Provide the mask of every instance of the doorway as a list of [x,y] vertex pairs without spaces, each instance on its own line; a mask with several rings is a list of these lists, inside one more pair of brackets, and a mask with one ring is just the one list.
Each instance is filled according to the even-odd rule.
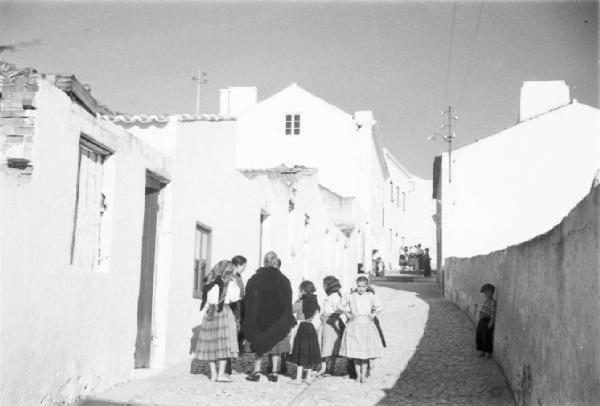
[[161,190],[165,185],[147,172],[145,190],[145,200],[141,260],[140,282],[137,312],[137,333],[134,357],[135,368],[149,368],[152,354],[153,322],[154,286],[155,278],[155,265],[157,242],[157,228],[160,211]]

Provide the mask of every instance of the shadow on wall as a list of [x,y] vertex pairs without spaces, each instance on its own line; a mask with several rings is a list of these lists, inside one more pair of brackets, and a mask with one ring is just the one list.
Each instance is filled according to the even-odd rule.
[[442,298],[439,284],[424,282],[412,282],[400,283],[378,282],[376,285],[416,293],[418,298],[428,303],[429,312],[425,329],[415,352],[393,387],[385,391],[385,397],[380,400],[378,405],[407,404],[455,404],[496,406],[515,405],[512,394],[501,371],[494,361],[476,357],[474,346],[475,327],[468,317],[462,313],[458,307]]

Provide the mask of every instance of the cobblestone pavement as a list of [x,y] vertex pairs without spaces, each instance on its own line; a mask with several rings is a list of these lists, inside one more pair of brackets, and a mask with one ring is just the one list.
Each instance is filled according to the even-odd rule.
[[484,405],[497,406],[514,404],[511,393],[497,364],[492,360],[477,358],[474,349],[474,325],[456,306],[439,298],[439,290],[434,281],[419,281],[413,282],[378,282],[377,292],[386,307],[380,318],[387,343],[383,358],[376,361],[369,383],[361,384],[350,379],[345,374],[345,360],[339,360],[336,366],[336,376],[317,378],[311,385],[293,385],[289,376],[295,375],[295,367],[288,363],[288,376],[281,376],[278,383],[268,382],[264,375],[258,383],[246,382],[245,373],[251,370],[252,357],[247,353],[234,363],[234,368],[238,373],[233,376],[234,383],[210,383],[206,375],[206,367],[202,367],[201,374],[190,374],[190,362],[169,368],[157,375],[123,384],[82,402],[80,406],[136,405],[195,406],[204,404],[217,405],[393,405]]

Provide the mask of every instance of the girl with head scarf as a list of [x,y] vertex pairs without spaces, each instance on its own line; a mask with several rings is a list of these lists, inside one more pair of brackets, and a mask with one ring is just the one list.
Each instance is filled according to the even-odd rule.
[[231,382],[231,380],[225,373],[226,364],[228,359],[237,357],[239,351],[237,339],[236,318],[229,305],[231,301],[238,300],[240,294],[234,281],[234,266],[229,260],[221,260],[210,272],[203,290],[201,310],[208,306],[199,331],[198,344],[195,355],[197,359],[208,361],[210,368],[210,381]]

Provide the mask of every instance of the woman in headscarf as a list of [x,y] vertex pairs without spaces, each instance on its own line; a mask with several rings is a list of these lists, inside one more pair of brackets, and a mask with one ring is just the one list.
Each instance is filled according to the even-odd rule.
[[240,292],[235,283],[229,283],[233,281],[234,266],[229,260],[222,260],[211,270],[203,290],[201,310],[208,306],[199,331],[198,347],[195,354],[197,359],[208,361],[210,368],[210,380],[221,382],[232,382],[227,376],[225,370],[228,359],[237,357],[239,351],[237,339],[236,318],[229,305],[231,301],[238,300]]

